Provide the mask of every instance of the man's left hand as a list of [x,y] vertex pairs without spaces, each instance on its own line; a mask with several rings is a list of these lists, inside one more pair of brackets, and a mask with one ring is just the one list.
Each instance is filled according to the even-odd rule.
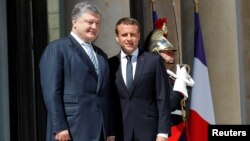
[[109,136],[108,138],[107,136],[107,141],[115,141],[115,136]]
[[164,137],[158,136],[157,137],[156,141],[167,141],[168,139]]

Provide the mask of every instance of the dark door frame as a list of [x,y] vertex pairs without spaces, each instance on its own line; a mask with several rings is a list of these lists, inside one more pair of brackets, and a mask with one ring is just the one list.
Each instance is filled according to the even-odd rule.
[[144,30],[143,17],[144,19],[143,10],[143,0],[130,0],[130,16],[136,19],[137,19],[140,24],[141,28],[140,27],[141,33],[141,39],[139,45],[140,48],[143,49],[142,45],[144,44],[142,43],[144,38],[143,32],[144,34]]
[[39,83],[38,61],[40,57],[41,53],[47,42],[47,1],[31,0],[15,0],[13,1],[6,1],[7,9],[7,21],[8,55],[9,77],[9,92],[10,114],[10,139],[13,141],[45,141],[45,136],[46,114],[41,94]]

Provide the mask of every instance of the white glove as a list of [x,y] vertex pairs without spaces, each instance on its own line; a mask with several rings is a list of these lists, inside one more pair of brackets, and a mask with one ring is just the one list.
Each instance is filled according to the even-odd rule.
[[175,91],[181,92],[186,98],[188,98],[187,87],[186,88],[187,84],[189,86],[193,86],[194,84],[194,82],[190,75],[188,74],[187,69],[187,65],[183,65],[183,67],[179,67],[181,66],[178,64],[175,66],[177,67],[176,74],[175,74],[172,72],[168,70],[167,69],[168,74],[169,74],[174,77],[176,78],[173,89]]

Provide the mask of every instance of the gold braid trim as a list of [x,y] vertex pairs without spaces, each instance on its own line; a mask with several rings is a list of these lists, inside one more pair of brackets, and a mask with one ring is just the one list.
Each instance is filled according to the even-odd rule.
[[183,121],[186,121],[187,120],[187,116],[186,109],[187,111],[186,107],[186,103],[187,99],[185,98],[184,97],[181,101],[181,108]]

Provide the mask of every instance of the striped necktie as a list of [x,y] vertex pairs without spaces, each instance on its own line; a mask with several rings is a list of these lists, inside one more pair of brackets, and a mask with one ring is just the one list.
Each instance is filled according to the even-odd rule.
[[82,45],[85,46],[86,51],[95,68],[97,75],[99,72],[98,62],[96,57],[97,56],[95,56],[93,48],[91,44],[89,44],[86,43]]

